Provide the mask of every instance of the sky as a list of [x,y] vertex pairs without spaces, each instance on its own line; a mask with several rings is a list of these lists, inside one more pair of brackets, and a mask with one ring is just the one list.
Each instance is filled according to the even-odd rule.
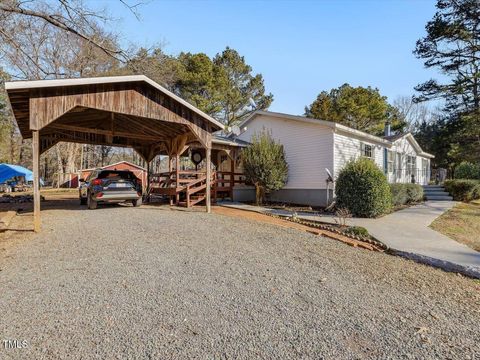
[[392,102],[399,96],[410,96],[414,94],[414,86],[437,75],[434,71],[425,69],[421,60],[415,58],[412,52],[418,39],[425,35],[425,25],[435,14],[435,0],[291,0],[269,1],[247,0],[240,1],[186,0],[152,0],[138,8],[139,20],[117,0],[88,0],[92,5],[106,7],[115,19],[115,29],[123,34],[124,46],[129,43],[149,47],[153,44],[162,44],[165,53],[176,54],[182,51],[189,52],[202,52],[212,57],[228,46],[238,51],[252,67],[254,72],[263,74],[266,90],[275,96],[270,110],[299,115],[304,113],[304,107],[312,103],[320,92],[348,83],[353,86],[374,86]]

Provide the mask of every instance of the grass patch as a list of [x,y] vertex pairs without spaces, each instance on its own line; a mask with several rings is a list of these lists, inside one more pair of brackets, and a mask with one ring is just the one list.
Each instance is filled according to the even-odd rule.
[[461,203],[445,213],[434,221],[431,225],[431,228],[459,242],[464,244],[477,251],[480,251],[480,200],[479,200],[468,203]]

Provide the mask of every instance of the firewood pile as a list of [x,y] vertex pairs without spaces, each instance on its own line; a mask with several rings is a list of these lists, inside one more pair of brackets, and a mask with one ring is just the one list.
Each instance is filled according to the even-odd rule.
[[[8,194],[5,194],[0,197],[0,203],[26,203],[33,202],[33,195],[30,194],[13,196]],[[45,199],[42,195],[41,197],[41,201],[44,201]]]

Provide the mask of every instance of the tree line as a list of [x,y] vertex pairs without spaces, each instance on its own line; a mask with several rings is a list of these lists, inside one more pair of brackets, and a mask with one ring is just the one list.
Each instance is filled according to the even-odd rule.
[[[161,45],[153,45],[149,48],[140,48],[130,45],[126,48],[120,46],[120,34],[110,31],[112,19],[105,12],[90,8],[80,1],[44,0],[35,1],[5,0],[0,3],[0,82],[19,79],[47,79],[136,74],[144,74],[228,126],[235,125],[257,109],[268,109],[273,100],[273,94],[266,92],[263,75],[255,73],[244,57],[234,49],[227,47],[212,57],[202,53],[183,52],[175,55],[165,53]],[[353,128],[381,136],[386,122],[391,124],[392,130],[399,132],[412,132],[425,150],[435,155],[434,166],[452,169],[463,160],[480,162],[480,72],[479,68],[480,48],[480,5],[477,0],[437,0],[435,16],[426,25],[426,36],[418,40],[413,53],[429,68],[438,69],[443,81],[432,79],[418,85],[414,96],[402,96],[389,103],[376,87],[354,87],[346,83],[337,88],[321,92],[305,110],[305,116],[338,122]],[[54,173],[68,173],[83,167],[94,167],[123,159],[142,164],[142,160],[130,149],[119,150],[104,146],[85,146],[61,143],[57,145],[42,156],[42,172],[47,178]],[[31,151],[29,141],[21,138],[8,106],[6,94],[2,85],[0,89],[0,161],[31,166]],[[141,2],[130,5],[128,1],[119,0],[135,17]],[[438,99],[435,109],[428,103],[432,99]],[[163,165],[157,158],[157,167]]]
[[[317,118],[340,122],[348,126],[377,135],[382,133],[383,124],[387,122],[392,125],[392,129],[398,132],[412,132],[424,150],[435,155],[432,166],[446,168],[452,176],[454,169],[464,161],[480,165],[480,2],[476,0],[437,0],[435,14],[425,27],[426,35],[417,41],[413,54],[424,63],[424,67],[438,70],[441,80],[431,79],[419,84],[415,88],[416,93],[411,97],[400,97],[391,104],[380,94],[379,90],[368,87],[351,87],[347,83],[334,90],[321,92],[313,103],[305,109],[305,115]],[[427,104],[429,100],[436,100],[434,109]]]
[[[256,109],[267,109],[273,100],[272,94],[266,92],[262,75],[253,73],[252,68],[236,50],[227,47],[212,58],[203,53],[183,52],[177,55],[166,54],[160,45],[147,48],[137,48],[133,46],[123,50],[119,43],[119,35],[107,30],[113,19],[109,18],[106,11],[100,12],[80,1],[45,0],[31,1],[6,0],[0,3],[0,82],[21,79],[33,80],[101,76],[144,74],[228,126],[238,123]],[[62,143],[57,145],[42,156],[41,169],[44,177],[52,179],[54,173],[71,173],[81,167],[85,168],[105,165],[113,161],[126,160],[143,165],[142,159],[130,149],[116,149],[106,146],[97,146]],[[6,93],[2,85],[0,92],[0,162],[18,163],[30,167],[31,163],[30,142],[21,138],[12,115],[9,110]],[[136,16],[137,5],[131,5],[126,1],[120,1]],[[161,163],[158,158],[156,162],[160,167]]]

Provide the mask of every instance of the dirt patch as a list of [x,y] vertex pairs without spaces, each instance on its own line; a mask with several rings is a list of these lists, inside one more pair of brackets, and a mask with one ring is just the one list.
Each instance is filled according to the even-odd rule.
[[[17,202],[11,203],[0,203],[0,218],[13,211],[16,212],[16,216],[12,217],[8,225],[0,234],[0,251],[4,251],[8,248],[15,244],[25,240],[34,235],[33,230],[33,202],[27,202],[21,203]],[[41,205],[42,213],[42,217],[48,215],[48,210],[65,210],[78,208],[78,189],[46,189],[41,191],[42,199]],[[29,194],[29,192],[23,192],[19,193],[11,193],[12,196],[24,196]]]

